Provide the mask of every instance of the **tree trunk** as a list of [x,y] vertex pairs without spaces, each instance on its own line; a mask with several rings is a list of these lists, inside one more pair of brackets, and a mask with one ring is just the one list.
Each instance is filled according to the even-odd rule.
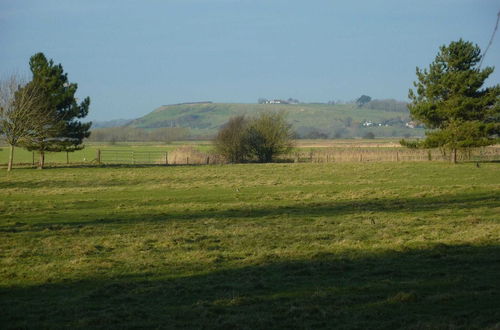
[[14,144],[13,146],[11,143],[10,148],[9,158],[7,171],[11,171],[12,169],[14,153]]
[[452,152],[451,156],[452,158],[452,163],[455,164],[457,163],[457,149],[453,149]]
[[44,165],[45,158],[44,151],[40,151],[40,156],[39,160],[38,169],[43,169]]

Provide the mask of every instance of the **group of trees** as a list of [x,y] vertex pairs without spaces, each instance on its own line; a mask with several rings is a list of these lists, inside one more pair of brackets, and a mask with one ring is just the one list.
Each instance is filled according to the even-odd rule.
[[189,129],[181,127],[166,127],[149,130],[140,128],[128,127],[109,127],[107,128],[98,128],[91,131],[91,135],[88,139],[88,141],[101,142],[144,142],[148,141],[159,142],[169,142],[183,140],[189,138]]
[[391,99],[373,99],[368,102],[362,105],[363,108],[370,109],[383,109],[384,111],[408,113],[408,103]]
[[417,80],[414,84],[415,90],[410,89],[409,97],[412,102],[409,106],[410,113],[413,119],[422,122],[429,130],[425,140],[416,142],[403,140],[401,143],[409,147],[439,148],[450,151],[452,162],[456,162],[458,150],[489,145],[498,143],[500,131],[500,85],[483,88],[486,79],[490,76],[494,69],[490,67],[481,69],[480,64],[482,56],[480,48],[472,43],[460,40],[441,47],[435,59],[430,65],[428,69],[416,69]]
[[60,63],[56,65],[52,60],[47,60],[43,53],[37,53],[30,58],[29,64],[32,74],[32,81],[26,82],[17,75],[12,75],[6,79],[2,79],[0,85],[0,135],[10,146],[8,169],[10,171],[12,167],[15,147],[24,147],[31,151],[38,151],[40,155],[39,168],[44,166],[45,153],[51,151],[64,151],[69,152],[81,149],[83,139],[89,136],[91,123],[82,123],[79,119],[84,118],[88,113],[90,101],[88,97],[78,104],[75,94],[77,90],[77,84],[69,82],[67,76]]
[[239,163],[254,160],[261,162],[272,162],[275,156],[288,152],[293,145],[294,133],[290,125],[287,121],[283,113],[272,112],[268,113],[260,113],[257,117],[249,118],[242,116],[232,117],[219,131],[214,141],[217,151],[229,161],[233,163]]

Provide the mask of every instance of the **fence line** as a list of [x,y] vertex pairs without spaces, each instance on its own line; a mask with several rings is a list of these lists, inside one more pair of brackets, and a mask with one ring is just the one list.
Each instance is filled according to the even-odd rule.
[[[386,162],[419,161],[450,161],[450,154],[444,154],[440,149],[411,149],[397,148],[383,149],[371,148],[367,149],[363,148],[347,148],[345,149],[335,148],[322,149],[324,150],[297,151],[293,153],[293,162],[300,162],[324,163],[343,162],[373,162],[382,161]],[[500,160],[500,148],[494,147],[479,148],[471,149],[464,152],[459,152],[457,156],[457,161],[487,161]]]
[[168,165],[168,153],[165,151],[145,151],[127,150],[123,150],[97,149],[95,159],[97,164],[149,164]]
[[[393,162],[416,161],[450,161],[450,154],[444,154],[438,149],[431,149],[381,148],[358,147],[342,148],[335,147],[331,148],[311,149],[297,149],[288,154],[277,157],[277,162],[318,163],[359,162]],[[160,150],[152,151],[108,149],[97,149],[83,154],[83,161],[74,161],[70,153],[58,158],[58,161],[47,161],[46,164],[126,164],[175,165],[188,165],[221,164],[227,163],[222,156],[215,154],[202,152],[192,147],[185,146],[169,152]],[[493,146],[473,149],[458,153],[457,161],[500,161],[500,147]],[[38,156],[34,152],[22,163],[17,163],[14,165],[36,165]]]

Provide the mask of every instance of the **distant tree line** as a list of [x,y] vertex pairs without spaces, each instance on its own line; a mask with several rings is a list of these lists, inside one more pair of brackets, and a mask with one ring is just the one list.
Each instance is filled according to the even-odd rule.
[[407,113],[409,112],[408,107],[408,103],[391,99],[374,99],[362,105],[363,108],[372,109],[377,109],[392,112],[400,112]]
[[101,128],[93,129],[90,136],[86,141],[95,142],[109,142],[113,143],[118,142],[169,142],[183,140],[189,137],[189,129],[180,127],[168,127],[152,129],[148,129],[129,127],[111,127],[107,128]]

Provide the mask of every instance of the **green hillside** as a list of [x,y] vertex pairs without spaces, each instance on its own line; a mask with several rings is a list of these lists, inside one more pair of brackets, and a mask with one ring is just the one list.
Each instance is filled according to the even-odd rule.
[[[354,104],[338,104],[334,105],[324,104],[247,104],[225,103],[193,103],[188,104],[169,105],[160,107],[143,117],[130,122],[127,126],[150,129],[164,127],[188,127],[194,135],[211,135],[232,116],[239,115],[251,116],[263,111],[283,111],[287,114],[287,118],[299,135],[304,136],[320,133],[333,137],[349,137],[362,136],[364,132],[372,131],[378,136],[402,136],[406,134],[413,136],[423,135],[423,129],[411,129],[404,126],[409,120],[409,112],[393,111],[382,109],[361,108]],[[367,122],[372,122],[372,126],[362,126]]]

